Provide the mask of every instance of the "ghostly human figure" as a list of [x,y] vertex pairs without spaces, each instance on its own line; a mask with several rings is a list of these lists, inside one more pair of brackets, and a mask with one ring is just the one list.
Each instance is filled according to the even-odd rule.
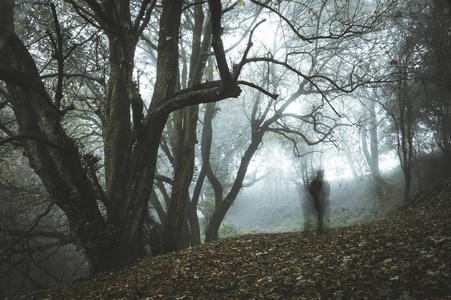
[[311,211],[313,207],[313,212],[317,219],[317,231],[319,234],[323,233],[325,226],[329,226],[330,218],[330,203],[329,199],[330,191],[330,186],[328,182],[324,178],[324,171],[320,169],[316,172],[316,176],[310,183],[308,187],[308,191],[311,196],[310,203]]

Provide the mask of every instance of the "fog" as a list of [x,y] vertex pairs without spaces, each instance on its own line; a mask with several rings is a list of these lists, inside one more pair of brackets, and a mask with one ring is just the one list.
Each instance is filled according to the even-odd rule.
[[128,1],[8,1],[0,0],[0,27],[10,30],[0,34],[0,241],[0,286],[10,295],[65,282],[80,275],[122,268],[147,255],[160,255],[232,235],[248,233],[298,231],[305,230],[304,202],[312,200],[305,190],[320,168],[330,184],[330,227],[344,226],[386,217],[392,210],[408,207],[417,193],[432,183],[451,174],[451,45],[448,1],[325,0],[321,1]]
[[[278,146],[274,146],[263,155],[257,155],[250,169],[250,173],[254,172],[263,177],[250,187],[244,187],[225,217],[226,226],[234,226],[238,232],[244,233],[296,231],[304,229],[303,217],[304,215],[302,201],[309,201],[302,184],[301,179],[297,177],[297,173],[295,159],[289,157]],[[355,179],[342,154],[337,151],[329,151],[330,157],[324,160],[325,179],[331,184],[330,206],[331,216],[331,226],[345,226],[360,222],[367,222],[375,218],[374,203],[374,196],[371,190],[372,184],[369,172]],[[399,161],[392,152],[381,156],[380,166],[383,177],[387,179],[393,187],[401,188],[403,180],[399,166]],[[310,177],[313,179],[316,170],[310,170]]]

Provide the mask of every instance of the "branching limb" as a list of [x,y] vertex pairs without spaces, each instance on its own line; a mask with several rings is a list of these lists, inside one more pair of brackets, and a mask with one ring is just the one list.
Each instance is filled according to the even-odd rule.
[[263,7],[269,10],[274,13],[281,19],[286,22],[286,23],[292,30],[300,40],[305,41],[311,43],[312,41],[306,37],[300,34],[296,29],[290,20],[289,20],[279,12],[274,9],[265,3],[262,3],[256,0],[251,0],[251,2],[255,4]]
[[105,24],[101,23],[102,24],[98,24],[93,20],[97,20],[97,22],[99,22],[96,17],[96,16],[91,13],[83,7],[81,6],[73,0],[65,0],[65,1],[73,6],[78,15],[82,18],[88,23],[100,30],[103,30]]
[[140,10],[140,11],[136,19],[135,18],[135,23],[133,27],[133,31],[135,32],[137,36],[141,35],[148,24],[150,20],[150,17],[156,5],[157,1],[158,0],[144,0],[142,4]]
[[337,124],[329,128],[329,130],[325,133],[321,133],[322,136],[317,140],[313,141],[300,131],[299,130],[295,130],[284,127],[284,128],[280,127],[276,128],[268,128],[268,132],[273,132],[282,135],[287,139],[289,134],[299,137],[308,145],[311,146],[319,144],[323,142],[332,134],[334,129],[341,125]]
[[20,134],[22,135],[18,135],[0,139],[0,146],[4,145],[4,144],[13,142],[14,141],[28,139],[35,140],[42,143],[52,147],[61,151],[64,151],[64,148],[57,144],[56,144],[49,140],[41,136],[30,134]]
[[242,90],[238,86],[232,87],[224,87],[222,81],[214,81],[212,82],[207,82],[181,91],[175,94],[174,97],[150,109],[149,114],[168,114],[178,109],[191,105],[205,103],[216,102],[228,98],[235,98],[239,96]]
[[279,96],[278,94],[274,94],[269,92],[261,87],[253,83],[246,81],[245,81],[240,80],[236,82],[239,84],[246,85],[255,89],[272,98],[272,99],[277,100]]
[[[104,80],[103,78],[95,77],[89,74],[85,73],[65,73],[64,72],[63,77],[67,79],[74,78],[79,78],[96,81],[97,82],[102,85],[104,85]],[[43,75],[39,78],[44,79],[46,79],[54,77],[56,77],[60,74],[56,73],[49,73],[44,75]]]
[[228,66],[226,58],[223,44],[222,39],[222,35],[223,29],[221,25],[222,11],[221,0],[208,0],[209,4],[211,16],[212,28],[212,46],[214,50],[215,55],[219,71],[224,86],[226,86],[230,83],[232,79]]
[[55,93],[55,107],[59,110],[61,106],[61,102],[63,98],[63,83],[64,65],[63,42],[62,31],[56,10],[55,4],[52,2],[50,2],[51,11],[52,11],[53,20],[55,27],[56,40],[54,40],[53,35],[49,32],[48,32],[52,45],[54,53],[54,56],[57,62],[57,83]]
[[[102,28],[110,30],[116,32],[121,32],[121,25],[116,20],[106,13],[100,4],[95,0],[84,0],[92,10],[95,15],[93,16],[101,26]],[[76,9],[80,16],[84,16],[88,12],[74,0],[65,0],[72,4],[75,9]]]
[[243,54],[243,56],[241,60],[238,65],[235,65],[233,69],[233,76],[232,76],[234,81],[238,81],[237,80],[241,72],[242,67],[243,67],[246,62],[247,54],[248,56],[249,51],[253,44],[252,41],[253,34],[257,27],[261,24],[267,20],[263,19],[255,25],[250,34],[247,46]]

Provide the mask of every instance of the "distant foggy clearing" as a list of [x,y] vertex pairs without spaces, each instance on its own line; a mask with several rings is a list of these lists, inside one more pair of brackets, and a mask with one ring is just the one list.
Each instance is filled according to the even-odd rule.
[[[243,189],[226,216],[224,221],[229,222],[245,232],[266,232],[295,231],[303,229],[303,223],[302,200],[306,197],[300,186],[290,182],[276,188],[267,182],[261,181],[251,187]],[[358,222],[366,221],[371,218],[375,217],[373,212],[374,200],[371,191],[371,181],[367,175],[359,179],[352,178],[328,180],[331,185],[331,226],[344,226]],[[402,176],[399,169],[385,173],[386,182],[392,187],[396,186],[402,187]],[[397,188],[393,188],[385,197],[393,198]],[[387,204],[397,205],[393,199],[387,199]]]

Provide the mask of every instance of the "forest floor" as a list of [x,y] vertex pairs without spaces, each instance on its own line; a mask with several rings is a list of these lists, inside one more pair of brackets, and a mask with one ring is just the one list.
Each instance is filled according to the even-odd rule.
[[35,294],[33,298],[64,299],[117,299],[121,298],[128,299],[451,299],[451,178],[420,194],[411,207],[397,212],[380,221],[346,227],[329,229],[322,236],[312,232],[279,233],[246,235],[226,239],[158,257],[143,259],[135,265],[117,273],[100,274],[90,280]]

